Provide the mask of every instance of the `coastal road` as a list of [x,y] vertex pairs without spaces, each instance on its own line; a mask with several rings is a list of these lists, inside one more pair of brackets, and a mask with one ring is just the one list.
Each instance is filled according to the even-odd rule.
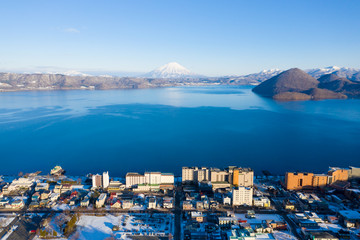
[[176,187],[175,196],[175,208],[174,213],[175,217],[175,221],[174,226],[175,224],[174,235],[174,239],[177,240],[181,240],[181,217],[182,213],[181,204],[182,193],[182,189],[181,185]]

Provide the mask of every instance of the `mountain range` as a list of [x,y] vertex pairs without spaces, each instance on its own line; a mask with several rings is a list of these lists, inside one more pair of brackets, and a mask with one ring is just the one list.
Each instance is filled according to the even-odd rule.
[[[111,89],[134,88],[147,88],[176,86],[193,85],[258,85],[267,80],[279,75],[285,71],[278,69],[274,69],[266,70],[256,73],[240,76],[231,76],[207,77],[200,74],[194,73],[179,64],[175,62],[171,62],[160,67],[148,73],[132,77],[122,77],[106,75],[95,76],[85,73],[77,71],[67,71],[62,73],[58,72],[52,73],[0,73],[0,91],[46,90],[65,89]],[[360,70],[351,68],[339,67],[334,66],[332,67],[320,68],[305,70],[305,73],[316,79],[327,74],[333,74],[339,77],[344,78],[352,82],[360,82]],[[330,88],[335,88],[336,80]]]

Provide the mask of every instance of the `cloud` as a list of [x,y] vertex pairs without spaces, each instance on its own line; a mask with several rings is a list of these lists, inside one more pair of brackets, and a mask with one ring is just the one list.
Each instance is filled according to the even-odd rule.
[[74,28],[66,28],[62,31],[69,33],[80,33],[80,31],[78,29]]

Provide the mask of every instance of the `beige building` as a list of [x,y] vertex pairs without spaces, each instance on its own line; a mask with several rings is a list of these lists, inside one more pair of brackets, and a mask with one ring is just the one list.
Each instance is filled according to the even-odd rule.
[[195,172],[199,169],[196,167],[183,167],[182,170],[182,182],[190,181],[194,181],[196,180],[195,177]]
[[215,169],[211,169],[211,182],[228,182],[228,172],[224,170],[219,170],[221,169],[213,168]]

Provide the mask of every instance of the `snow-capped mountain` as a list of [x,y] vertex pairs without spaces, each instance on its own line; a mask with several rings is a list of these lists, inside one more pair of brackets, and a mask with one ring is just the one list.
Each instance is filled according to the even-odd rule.
[[[81,76],[83,77],[92,76],[92,75],[81,72],[74,70],[70,70],[66,71],[54,71],[38,72],[34,72],[32,73],[39,74],[59,74],[69,76]],[[29,74],[31,74],[30,71]]]
[[340,77],[344,77],[350,79],[351,79],[354,74],[360,71],[360,69],[358,69],[345,67],[329,66],[331,67],[319,68],[318,68],[306,70],[307,73],[315,78],[318,78],[326,74],[334,74]]
[[153,78],[196,78],[200,76],[200,75],[193,73],[192,72],[181,65],[175,62],[171,62],[169,63],[164,65],[142,76],[142,77]]

